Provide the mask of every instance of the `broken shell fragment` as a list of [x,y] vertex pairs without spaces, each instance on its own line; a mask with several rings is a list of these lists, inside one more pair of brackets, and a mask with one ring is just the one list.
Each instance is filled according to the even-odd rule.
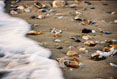
[[24,6],[18,6],[17,9],[22,10],[24,10]]
[[43,15],[38,15],[38,17],[36,18],[40,19],[44,19],[46,17]]
[[64,44],[69,44],[69,41],[64,41]]
[[69,38],[75,41],[73,42],[80,42],[82,41],[77,38],[79,37],[74,36]]
[[44,19],[45,17],[45,15],[38,15],[37,19]]
[[81,51],[85,51],[87,49],[83,47],[78,47],[78,50]]
[[30,31],[26,34],[31,35],[38,35],[40,33],[38,32],[37,32],[33,30],[31,31]]
[[80,64],[78,59],[76,58],[62,57],[64,58],[57,58],[57,62],[58,61],[60,66],[63,67],[68,67],[75,68],[79,68],[80,67],[79,64]]
[[13,10],[11,10],[10,13],[11,15],[15,15],[19,13],[18,12]]
[[57,42],[61,42],[61,40],[60,39],[56,39],[53,41]]
[[41,9],[42,7],[41,3],[37,2],[39,1],[34,1],[34,6],[37,8]]
[[102,56],[98,53],[94,53],[90,55],[92,56],[90,58],[96,61],[103,60],[107,58],[103,56]]
[[38,24],[33,24],[34,27],[38,27],[40,25]]
[[93,41],[90,40],[83,43],[86,45],[92,47],[96,46],[96,43]]
[[41,13],[43,13],[49,11],[46,9],[40,9],[36,12]]
[[57,38],[61,36],[59,33],[57,33],[53,36]]
[[25,7],[24,12],[27,12],[28,13],[32,11],[28,8],[26,8]]
[[60,0],[56,1],[57,0],[53,1],[52,5],[53,5],[54,8],[64,7],[66,3],[64,0],[58,1]]
[[102,60],[109,56],[114,56],[117,52],[117,50],[112,47],[112,49],[111,47],[109,52],[105,52],[98,50],[97,49],[96,53],[91,54],[91,59],[98,60]]
[[117,49],[117,44],[111,44],[110,46]]
[[51,34],[52,33],[58,34],[57,33],[59,34],[62,33],[62,30],[61,30],[54,28],[51,30]]
[[68,65],[67,63],[67,67],[78,68],[79,68],[79,66],[78,62],[72,61],[70,61]]
[[87,21],[84,21],[80,23],[83,25],[88,25],[90,23],[88,19]]
[[68,56],[78,56],[78,53],[75,51],[69,51],[65,54]]
[[110,63],[110,66],[115,67],[117,67],[117,64]]
[[87,40],[89,40],[93,38],[89,35],[84,35],[83,34],[82,39]]
[[61,46],[57,46],[56,49],[63,49],[63,47]]
[[74,18],[74,20],[81,21],[82,21],[82,18],[78,15],[77,14]]
[[110,48],[106,47],[104,47],[103,50],[103,52],[109,52],[110,50]]

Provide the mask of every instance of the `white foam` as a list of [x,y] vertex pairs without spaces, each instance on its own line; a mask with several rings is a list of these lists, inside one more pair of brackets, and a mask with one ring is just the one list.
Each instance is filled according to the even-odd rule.
[[30,26],[27,22],[23,20],[18,18],[14,18],[10,16],[4,12],[4,0],[3,0],[1,1],[0,2],[0,53],[4,53],[5,55],[4,57],[0,58],[0,72],[7,72],[9,73],[2,78],[0,78],[1,79],[63,79],[62,73],[59,67],[57,62],[53,60],[49,59],[48,59],[51,55],[51,51],[50,53],[49,49],[46,49],[38,45],[38,43],[30,39],[25,37],[26,33],[30,30]]

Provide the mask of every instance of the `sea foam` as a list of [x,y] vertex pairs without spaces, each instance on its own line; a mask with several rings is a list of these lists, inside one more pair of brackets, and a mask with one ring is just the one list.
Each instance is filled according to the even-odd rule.
[[[0,1],[0,54],[4,54],[5,56],[0,58],[0,73],[1,77],[0,79],[63,79],[62,73],[59,67],[57,62],[48,58],[51,56],[51,52],[47,49],[40,46],[39,45],[38,43],[30,39],[25,37],[25,36],[30,29],[31,28],[29,24],[24,20],[17,18],[12,17],[5,13],[4,6],[5,6],[4,1],[5,0],[1,0],[3,1]],[[2,72],[2,76],[1,74]]]

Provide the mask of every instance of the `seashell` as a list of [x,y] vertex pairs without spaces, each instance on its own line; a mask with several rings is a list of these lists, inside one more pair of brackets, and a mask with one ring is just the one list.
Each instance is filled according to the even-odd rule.
[[10,14],[14,15],[18,14],[18,12],[13,10],[12,11],[11,9]]
[[38,15],[38,17],[36,18],[40,19],[44,19],[46,17],[43,15]]
[[31,35],[38,35],[40,33],[38,32],[37,32],[33,30],[31,31],[30,31],[26,34]]
[[25,7],[24,12],[27,12],[28,13],[32,11],[28,8],[26,8]]
[[68,56],[78,56],[78,53],[75,51],[69,51],[65,54]]
[[90,40],[83,43],[86,45],[92,47],[96,46],[96,43],[94,41],[90,41]]
[[24,6],[18,6],[17,8],[20,10],[24,10]]
[[52,1],[54,2],[52,4],[54,8],[63,7],[65,6],[66,2],[64,0],[58,1],[60,0],[56,1]]

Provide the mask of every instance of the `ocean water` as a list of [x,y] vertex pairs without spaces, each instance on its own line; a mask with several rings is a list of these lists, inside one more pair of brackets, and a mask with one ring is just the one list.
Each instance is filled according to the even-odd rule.
[[12,17],[8,15],[8,14],[3,11],[5,11],[4,9],[5,3],[4,5],[4,0],[0,0],[0,54],[5,55],[2,57],[0,57],[0,79],[63,79],[62,73],[59,67],[57,62],[48,58],[52,55],[51,54],[50,50],[40,46],[39,45],[38,43],[30,39],[25,37],[26,33],[31,29],[30,25],[24,20],[17,18]]

